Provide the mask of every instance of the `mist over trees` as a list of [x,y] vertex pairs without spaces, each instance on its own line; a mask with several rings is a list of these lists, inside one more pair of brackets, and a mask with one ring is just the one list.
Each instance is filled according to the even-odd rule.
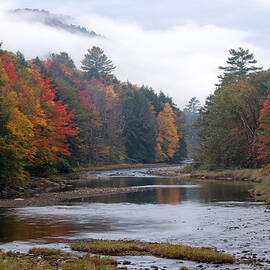
[[157,94],[149,87],[138,87],[128,82],[120,82],[112,73],[115,68],[112,62],[99,47],[90,48],[82,61],[82,70],[77,69],[72,59],[66,52],[54,53],[50,54],[47,60],[42,60],[37,57],[31,60],[26,60],[22,53],[14,53],[1,49],[0,54],[0,186],[19,184],[30,176],[45,176],[57,171],[64,172],[71,171],[74,167],[101,164],[128,163],[174,162],[184,158],[185,149],[183,134],[184,127],[182,113],[175,105],[172,100],[162,92]]

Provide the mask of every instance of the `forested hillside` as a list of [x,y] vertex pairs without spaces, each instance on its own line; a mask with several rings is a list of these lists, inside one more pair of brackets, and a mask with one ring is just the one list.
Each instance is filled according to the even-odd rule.
[[230,55],[227,60],[227,65],[218,68],[224,73],[219,76],[219,82],[213,95],[209,96],[204,107],[201,109],[197,125],[199,136],[199,153],[196,160],[198,167],[209,170],[224,168],[248,168],[269,167],[270,161],[270,103],[269,99],[270,75],[270,70],[263,71],[261,67],[256,66],[256,61],[253,54],[242,48],[236,50],[232,49],[229,51]]
[[74,34],[78,34],[90,37],[100,37],[102,36],[96,33],[92,30],[91,31],[87,29],[83,26],[77,25],[70,23],[71,19],[70,17],[62,15],[50,13],[50,12],[46,10],[32,9],[26,8],[24,9],[18,9],[11,11],[11,14],[17,17],[27,21],[34,22],[42,23],[43,24],[53,28],[63,30]]
[[37,57],[31,60],[26,60],[21,52],[14,53],[1,49],[0,54],[0,182],[2,186],[18,183],[32,175],[47,175],[55,171],[66,172],[77,166],[86,166],[95,164],[169,162],[177,161],[185,156],[185,144],[183,138],[183,132],[184,126],[182,114],[170,98],[161,91],[158,95],[149,87],[139,87],[128,82],[121,82],[113,74],[115,67],[99,47],[90,48],[82,61],[81,69],[76,68],[70,56],[65,52],[53,53],[45,60],[41,60]]

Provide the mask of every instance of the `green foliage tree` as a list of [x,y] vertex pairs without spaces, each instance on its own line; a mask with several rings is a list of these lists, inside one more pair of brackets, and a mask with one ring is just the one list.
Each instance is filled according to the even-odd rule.
[[254,65],[258,62],[254,59],[254,54],[250,53],[248,49],[246,50],[240,47],[239,48],[238,50],[233,49],[229,49],[230,57],[229,56],[226,62],[228,66],[219,66],[219,69],[223,71],[223,75],[218,76],[220,82],[217,86],[227,85],[231,83],[236,82],[242,79],[244,79],[251,73],[257,72],[262,70],[262,67],[258,67]]
[[19,51],[16,52],[17,58],[17,60],[18,64],[23,66],[28,67],[28,65],[25,59],[25,56]]
[[148,163],[153,162],[155,156],[156,136],[155,131],[156,127],[156,123],[153,110],[151,110],[151,106],[149,102],[141,92],[135,90],[135,91],[129,93],[123,100],[122,105],[125,121],[123,134],[126,139],[126,152],[129,159],[134,162]]
[[199,112],[201,108],[200,102],[196,97],[192,97],[187,104],[184,109],[184,117],[186,126],[185,133],[184,135],[187,146],[187,155],[190,157],[195,157],[193,156],[197,153],[198,143],[197,145],[198,139],[197,130],[194,126],[195,121],[196,122],[199,115]]
[[92,50],[88,49],[88,51],[84,58],[81,62],[82,64],[81,69],[87,72],[88,76],[91,80],[92,77],[98,78],[97,79],[101,76],[111,75],[113,71],[116,67],[113,64],[111,60],[107,57],[102,49],[98,47],[94,46],[90,49]]
[[257,157],[257,151],[255,143],[257,135],[260,111],[262,109],[263,101],[268,92],[268,86],[270,82],[270,71],[251,74],[246,80],[241,80],[228,86],[221,88],[208,98],[206,104],[201,111],[198,119],[197,126],[199,129],[199,152],[197,159],[205,169],[225,168],[234,167],[251,168],[257,166],[256,155]]
[[196,97],[192,97],[189,101],[189,103],[185,106],[184,111],[185,112],[191,113],[192,114],[196,114],[198,113],[200,108],[201,108],[200,102]]
[[69,53],[63,52],[58,53],[60,54],[54,53],[50,54],[48,58],[48,62],[49,61],[53,63],[60,65],[62,64],[71,69],[74,70],[76,69],[76,67],[73,60],[72,59],[68,54]]

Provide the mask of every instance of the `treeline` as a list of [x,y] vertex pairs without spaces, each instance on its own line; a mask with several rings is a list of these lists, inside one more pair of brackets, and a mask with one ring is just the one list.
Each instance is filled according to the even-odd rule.
[[13,53],[0,48],[0,186],[15,184],[25,179],[31,175],[48,175],[56,170],[66,172],[77,166],[102,163],[117,163],[130,162],[134,163],[173,162],[185,157],[185,144],[183,138],[183,129],[184,125],[181,111],[175,105],[172,100],[161,91],[158,95],[149,87],[138,87],[128,82],[121,82],[112,73],[115,67],[100,48],[94,47],[89,49],[83,60],[81,69],[76,68],[73,61],[67,53],[51,54],[45,62],[37,58],[27,61],[20,52]]
[[261,67],[256,66],[256,61],[253,54],[241,47],[237,50],[232,49],[229,51],[230,56],[227,60],[227,65],[218,68],[224,72],[219,77],[219,82],[214,93],[207,98],[205,106],[201,109],[197,123],[199,138],[199,153],[196,158],[196,166],[203,169],[212,170],[223,168],[253,168],[266,167],[270,168],[270,88],[270,70],[263,71]]

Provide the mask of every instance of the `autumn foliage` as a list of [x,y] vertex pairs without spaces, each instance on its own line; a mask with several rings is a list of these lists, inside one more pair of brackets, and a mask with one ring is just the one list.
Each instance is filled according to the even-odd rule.
[[0,58],[0,79],[0,83],[1,137],[0,145],[1,161],[1,179],[5,177],[5,181],[11,181],[10,178],[15,179],[23,179],[26,175],[25,166],[42,166],[55,163],[64,155],[70,155],[68,148],[67,140],[68,136],[73,136],[77,135],[77,129],[72,121],[73,113],[67,113],[65,104],[64,106],[60,100],[55,102],[56,89],[54,89],[50,79],[43,79],[43,76],[34,70],[27,68],[15,72],[15,60],[4,54]]
[[176,128],[174,117],[174,113],[171,108],[169,103],[166,103],[164,107],[163,111],[160,112],[157,117],[157,128],[156,132],[157,136],[156,155],[156,160],[161,161],[167,160],[173,157],[175,153],[178,149],[179,143],[179,135],[177,132],[177,126]]
[[0,186],[16,184],[32,175],[47,175],[54,170],[67,171],[76,166],[102,163],[137,162],[148,163],[153,162],[174,161],[181,147],[179,143],[183,128],[182,123],[175,121],[181,113],[173,103],[171,99],[162,93],[158,95],[150,89],[118,81],[112,74],[105,74],[101,73],[97,76],[93,76],[87,71],[78,70],[67,53],[53,54],[45,61],[38,58],[26,61],[21,54],[17,55],[0,49]]
[[268,95],[264,103],[264,105],[260,112],[260,116],[259,121],[260,122],[258,136],[258,157],[257,157],[262,163],[267,165],[269,168],[270,162],[270,95]]

